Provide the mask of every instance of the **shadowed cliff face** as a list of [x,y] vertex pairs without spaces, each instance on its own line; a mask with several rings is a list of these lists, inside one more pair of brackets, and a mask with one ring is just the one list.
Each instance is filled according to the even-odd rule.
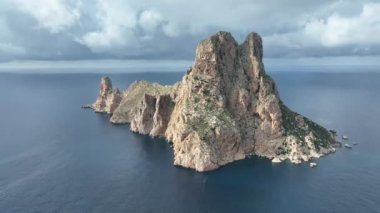
[[[194,169],[198,171],[209,171],[236,160],[242,159],[249,155],[258,155],[270,158],[274,158],[278,161],[288,159],[292,162],[297,163],[319,157],[334,150],[331,146],[333,139],[326,129],[288,109],[280,100],[274,81],[266,74],[262,60],[263,56],[262,41],[261,37],[255,33],[250,33],[242,44],[238,44],[229,32],[220,32],[202,41],[198,46],[194,64],[187,72],[180,83],[173,86],[163,86],[146,82],[131,86],[124,94],[123,99],[112,117],[111,121],[131,122],[131,129],[137,132],[154,136],[163,136],[173,143],[174,155],[174,164]],[[110,88],[109,84],[105,83],[104,88]]]
[[168,124],[170,119],[174,104],[172,97],[169,95],[160,95],[154,96],[145,94],[141,102],[139,107],[136,111],[132,121],[131,122],[131,129],[132,131],[144,134],[148,134],[152,136],[164,136]]

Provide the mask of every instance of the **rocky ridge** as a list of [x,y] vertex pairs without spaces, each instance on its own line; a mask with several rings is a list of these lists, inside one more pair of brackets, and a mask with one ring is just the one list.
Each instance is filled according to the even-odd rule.
[[161,85],[156,83],[152,83],[145,81],[134,81],[128,88],[124,93],[122,100],[119,105],[114,111],[110,120],[113,123],[118,124],[131,123],[137,109],[141,104],[141,102],[145,95],[155,96],[164,95],[168,95],[174,98],[175,92],[178,84],[167,86]]
[[198,45],[194,64],[186,73],[181,82],[169,87],[143,81],[134,82],[121,96],[119,91],[113,90],[108,77],[102,78],[100,91],[97,101],[92,105],[94,110],[112,114],[111,123],[130,123],[131,130],[138,133],[164,137],[173,144],[174,154],[174,164],[185,167],[194,169],[200,172],[213,170],[228,163],[253,155],[263,156],[271,159],[275,162],[280,162],[287,159],[294,163],[299,163],[313,159],[335,151],[332,145],[335,139],[326,129],[310,120],[292,111],[287,107],[281,101],[274,81],[266,74],[262,60],[263,56],[262,39],[257,33],[250,33],[242,44],[238,44],[229,32],[220,32],[204,40]]

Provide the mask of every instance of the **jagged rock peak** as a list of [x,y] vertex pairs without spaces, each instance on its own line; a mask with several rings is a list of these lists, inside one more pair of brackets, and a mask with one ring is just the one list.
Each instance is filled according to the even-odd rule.
[[257,33],[253,32],[248,34],[244,42],[240,46],[236,41],[232,35],[228,32],[221,31],[200,42],[196,50],[196,61],[199,60],[203,61],[208,60],[214,61],[215,60],[219,60],[220,63],[225,55],[230,56],[234,56],[238,48],[244,49],[250,56],[256,57],[258,61],[262,62],[263,54],[262,39]]
[[192,76],[198,76],[210,78],[220,78],[226,83],[235,80],[241,81],[241,79],[236,79],[237,76],[241,76],[241,71],[245,72],[246,77],[251,80],[258,81],[261,76],[266,76],[264,66],[262,62],[263,54],[262,39],[258,34],[253,32],[248,35],[243,43],[239,45],[230,33],[221,31],[200,42],[197,47],[195,61],[192,67],[187,74],[192,73]]
[[263,51],[262,40],[261,36],[254,32],[250,32],[252,33],[249,33],[244,42],[242,45],[243,47],[247,48],[248,51],[250,51],[251,55],[255,57],[261,62],[263,57]]
[[101,78],[100,89],[100,95],[104,97],[104,96],[108,94],[108,92],[112,90],[112,83],[109,77],[107,76],[105,76]]
[[114,111],[119,105],[122,99],[122,95],[118,88],[114,89],[113,90],[111,80],[106,76],[105,76],[101,78],[101,80],[99,94],[95,102],[95,103],[92,104],[92,108],[97,112],[113,113]]

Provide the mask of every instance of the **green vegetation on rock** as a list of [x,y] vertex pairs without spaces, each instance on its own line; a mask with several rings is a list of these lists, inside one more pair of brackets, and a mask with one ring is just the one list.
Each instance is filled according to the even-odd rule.
[[176,88],[177,88],[177,84],[169,86],[163,85],[156,83],[152,83],[145,81],[136,81],[130,85],[125,94],[126,94],[119,106],[114,112],[113,116],[115,119],[120,118],[125,122],[129,122],[132,118],[133,113],[138,106],[145,94],[152,95],[165,95],[174,93]]
[[292,111],[286,106],[284,105],[282,101],[279,102],[282,115],[283,124],[286,134],[290,135],[294,135],[296,137],[300,140],[303,141],[307,133],[308,132],[303,129],[299,128],[297,124],[296,117],[298,114]]
[[328,130],[316,123],[312,121],[307,118],[304,118],[305,121],[309,127],[309,128],[313,133],[316,137],[316,141],[315,142],[316,147],[319,151],[319,147],[322,147],[327,148],[329,145],[333,140],[333,139],[331,135]]
[[280,106],[282,114],[283,124],[285,131],[287,135],[293,135],[298,138],[298,139],[304,143],[305,137],[310,131],[312,132],[315,137],[314,145],[318,151],[321,147],[327,148],[332,141],[332,138],[328,130],[316,123],[305,117],[302,117],[306,125],[306,129],[302,128],[300,128],[297,122],[296,117],[296,116],[300,116],[300,115],[292,111],[280,101]]

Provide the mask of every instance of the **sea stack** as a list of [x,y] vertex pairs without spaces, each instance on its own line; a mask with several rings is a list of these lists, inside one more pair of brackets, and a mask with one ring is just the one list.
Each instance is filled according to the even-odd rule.
[[122,97],[120,92],[119,89],[112,89],[112,85],[111,80],[107,77],[103,77],[101,78],[100,89],[99,94],[95,102],[91,105],[94,111],[96,112],[100,112],[113,113],[114,111],[119,105],[121,101]]
[[257,33],[250,33],[242,44],[238,44],[229,32],[220,32],[200,42],[196,50],[196,56],[194,64],[185,74],[182,81],[172,86],[166,86],[142,81],[133,83],[121,96],[119,92],[117,98],[122,96],[121,101],[112,101],[111,97],[113,93],[111,82],[108,78],[102,78],[101,91],[97,100],[93,105],[94,110],[113,114],[110,122],[117,123],[131,123],[131,129],[136,132],[153,136],[161,136],[173,143],[174,155],[174,164],[201,172],[213,170],[228,163],[253,155],[263,156],[278,161],[287,159],[294,163],[298,163],[316,158],[335,151],[332,145],[335,141],[332,134],[326,129],[307,118],[292,111],[281,101],[274,81],[266,74],[262,60],[263,56],[262,39]]

